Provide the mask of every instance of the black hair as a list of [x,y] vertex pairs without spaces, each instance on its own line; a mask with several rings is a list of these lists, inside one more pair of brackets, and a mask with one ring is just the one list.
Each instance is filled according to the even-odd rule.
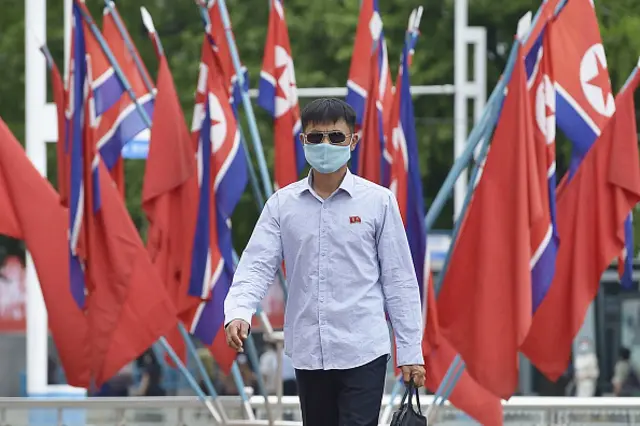
[[304,107],[301,112],[301,121],[303,132],[310,123],[319,124],[331,124],[336,123],[343,119],[352,132],[355,130],[356,114],[353,108],[345,102],[336,98],[320,98],[311,102]]
[[621,347],[619,351],[619,355],[620,359],[627,361],[630,359],[631,353],[629,349],[625,347]]

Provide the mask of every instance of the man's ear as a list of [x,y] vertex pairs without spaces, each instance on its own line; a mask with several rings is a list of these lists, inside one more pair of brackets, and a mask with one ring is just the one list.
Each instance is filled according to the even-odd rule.
[[360,139],[359,137],[359,133],[353,133],[351,137],[351,144],[350,142],[351,151],[353,151],[358,143]]
[[301,132],[299,135],[299,139],[302,144],[304,144],[304,134]]

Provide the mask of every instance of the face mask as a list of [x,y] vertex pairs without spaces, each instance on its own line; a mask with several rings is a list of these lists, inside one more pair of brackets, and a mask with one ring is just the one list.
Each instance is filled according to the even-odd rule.
[[316,170],[323,174],[333,173],[346,164],[350,160],[351,149],[350,145],[342,146],[325,143],[320,143],[318,144],[304,144],[304,151],[307,162]]

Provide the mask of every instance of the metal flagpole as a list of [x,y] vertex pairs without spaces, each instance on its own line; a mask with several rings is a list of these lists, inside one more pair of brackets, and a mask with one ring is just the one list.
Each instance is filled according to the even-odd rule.
[[120,34],[123,39],[131,57],[133,58],[136,66],[144,81],[144,83],[149,93],[154,94],[154,89],[153,84],[150,80],[149,76],[145,69],[144,65],[137,53],[132,40],[131,40],[118,12],[115,9],[115,3],[111,0],[104,0],[105,4],[105,8],[112,17]]
[[255,116],[249,96],[247,92],[243,90],[245,81],[237,47],[234,39],[226,4],[224,0],[216,0],[218,4],[222,20],[225,30],[227,41],[236,73],[237,83],[241,89],[242,100],[246,115],[250,134],[254,147],[264,189],[264,194],[269,198],[273,193],[272,186],[262,144],[259,133]]

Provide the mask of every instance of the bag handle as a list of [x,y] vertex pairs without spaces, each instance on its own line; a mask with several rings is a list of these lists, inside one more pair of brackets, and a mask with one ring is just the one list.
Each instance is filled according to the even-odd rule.
[[[418,414],[422,415],[421,407],[419,397],[419,390],[414,384],[412,377],[409,382],[410,383],[405,383],[406,389],[400,404],[402,407],[405,403],[413,408],[413,395],[415,394],[417,406],[417,410]],[[408,397],[408,402],[407,400]]]

